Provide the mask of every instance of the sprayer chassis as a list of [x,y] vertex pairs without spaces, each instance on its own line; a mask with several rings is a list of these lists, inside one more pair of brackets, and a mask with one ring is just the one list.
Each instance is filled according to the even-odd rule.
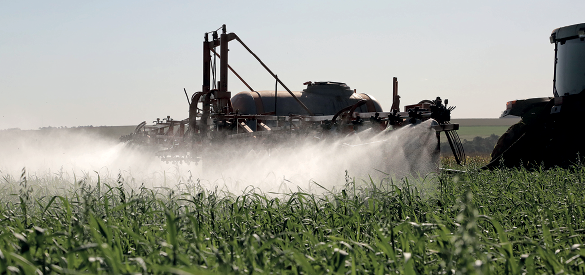
[[[164,161],[198,161],[207,154],[213,153],[215,146],[224,146],[237,144],[243,140],[263,146],[268,146],[276,141],[292,144],[299,138],[333,139],[359,133],[371,128],[371,135],[384,131],[394,130],[407,125],[416,124],[429,119],[433,119],[432,128],[437,131],[437,140],[441,131],[445,133],[458,163],[462,163],[466,159],[456,132],[459,124],[449,124],[450,114],[455,106],[447,107],[447,100],[443,101],[438,97],[434,100],[424,100],[415,105],[404,106],[404,111],[400,112],[397,78],[393,79],[393,95],[394,101],[390,112],[384,112],[378,102],[366,94],[357,94],[344,84],[336,82],[306,82],[307,89],[302,92],[292,92],[250,49],[235,33],[227,33],[223,24],[221,36],[216,32],[211,32],[214,39],[210,40],[206,32],[203,47],[203,82],[202,91],[194,93],[188,100],[189,106],[189,118],[177,121],[170,118],[154,120],[154,125],[147,126],[145,121],[139,125],[133,134],[123,137],[122,140],[143,145],[150,145]],[[237,40],[266,70],[287,93],[282,92],[280,96],[275,88],[274,97],[267,96],[266,92],[257,92],[244,81],[228,63],[228,41]],[[228,88],[228,69],[249,88],[252,103],[245,105],[246,96],[241,93],[232,98]],[[220,80],[216,82],[216,60],[220,60],[219,72]],[[334,105],[339,106],[339,102],[345,102],[343,106],[332,108]],[[215,50],[220,46],[220,54]],[[440,147],[437,142],[437,153]],[[232,100],[237,97],[236,103]]]

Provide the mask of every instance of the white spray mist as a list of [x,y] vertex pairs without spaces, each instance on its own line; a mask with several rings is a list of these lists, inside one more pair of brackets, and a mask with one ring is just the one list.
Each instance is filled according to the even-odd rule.
[[[204,157],[200,163],[176,164],[162,162],[151,152],[142,148],[127,146],[114,140],[97,137],[84,132],[52,131],[12,131],[0,133],[0,175],[17,177],[24,166],[29,177],[56,179],[71,184],[82,179],[94,182],[99,174],[102,180],[116,181],[120,175],[129,187],[136,187],[143,184],[147,187],[173,187],[182,182],[198,180],[203,187],[211,190],[217,187],[221,190],[237,194],[252,186],[264,192],[285,193],[301,189],[307,192],[320,193],[325,191],[319,185],[329,190],[344,186],[346,173],[356,178],[356,183],[369,180],[371,176],[376,184],[384,178],[399,180],[403,177],[423,177],[438,170],[438,156],[435,151],[437,143],[434,130],[430,129],[430,120],[415,126],[407,126],[397,130],[374,134],[367,130],[360,133],[339,138],[316,139],[310,136],[306,138],[277,145],[269,150],[262,148],[252,148],[246,144],[236,142],[213,149],[213,154]],[[56,180],[46,181],[54,185]]]

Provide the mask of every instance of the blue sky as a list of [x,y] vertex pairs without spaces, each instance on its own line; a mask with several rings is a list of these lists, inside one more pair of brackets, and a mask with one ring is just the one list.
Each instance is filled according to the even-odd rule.
[[[192,93],[201,89],[202,34],[226,24],[229,32],[234,32],[293,90],[302,90],[304,81],[340,81],[379,100],[385,109],[391,107],[391,77],[397,76],[403,105],[441,96],[457,107],[452,116],[456,118],[498,118],[507,101],[522,98],[551,96],[554,48],[548,40],[551,31],[558,27],[584,22],[585,1],[131,1],[0,1],[0,129],[12,128],[31,129],[48,126],[113,125],[131,125],[169,115],[176,119],[188,118],[188,107],[182,88]],[[230,48],[230,64],[257,90],[273,90],[274,80],[235,42]],[[232,76],[229,89],[234,93],[248,90]]]

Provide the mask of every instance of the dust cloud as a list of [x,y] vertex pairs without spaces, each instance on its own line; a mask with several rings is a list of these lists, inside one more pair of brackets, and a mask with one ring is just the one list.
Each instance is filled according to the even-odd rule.
[[368,130],[353,135],[338,137],[331,136],[318,138],[310,135],[302,140],[274,145],[270,149],[254,147],[238,142],[233,142],[212,150],[198,163],[165,163],[156,157],[155,153],[143,148],[120,143],[116,140],[99,137],[81,131],[75,132],[58,130],[46,131],[0,131],[0,181],[17,182],[24,167],[27,177],[44,183],[46,188],[68,189],[79,181],[96,182],[99,174],[101,183],[116,184],[121,182],[128,187],[135,188],[141,185],[151,188],[173,188],[185,183],[195,183],[208,190],[218,189],[235,194],[254,188],[265,193],[286,193],[300,190],[313,193],[321,193],[327,190],[339,190],[346,182],[355,180],[356,184],[364,184],[397,181],[404,177],[424,178],[438,171],[439,157],[435,150],[437,145],[435,133],[430,127],[431,120],[415,126],[407,126],[400,129],[373,134]]

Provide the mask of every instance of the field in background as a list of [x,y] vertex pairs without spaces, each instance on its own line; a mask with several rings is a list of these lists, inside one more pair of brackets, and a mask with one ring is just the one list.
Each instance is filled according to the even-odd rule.
[[[477,156],[489,156],[496,142],[498,137],[505,133],[508,128],[519,121],[519,118],[506,118],[504,119],[453,119],[451,123],[458,123],[460,126],[458,133],[463,144],[464,148],[468,155]],[[107,126],[91,127],[57,128],[51,127],[38,130],[23,130],[23,133],[33,132],[37,133],[58,131],[60,133],[87,133],[93,136],[100,137],[108,140],[117,141],[122,135],[127,135],[133,132],[136,126],[130,125],[128,126]],[[441,136],[441,151],[443,156],[451,156],[451,150],[443,133]],[[0,132],[0,138],[3,134],[12,133],[20,130],[4,130]]]
[[[500,136],[512,125],[518,122],[520,118],[507,118],[503,119],[454,119],[450,122],[460,124],[459,135],[462,141],[464,139],[471,140],[478,136],[483,138],[488,137],[493,134]],[[104,126],[102,127],[96,127],[87,130],[106,136],[117,138],[122,135],[126,135],[134,131],[135,126]]]
[[[454,119],[450,122],[459,124],[460,128],[457,132],[462,142],[466,154],[472,156],[479,156],[486,157],[490,155],[499,137],[512,125],[518,122],[521,118],[507,118],[503,119]],[[444,133],[441,136],[441,152],[442,156],[451,156],[452,153]]]
[[46,133],[57,132],[67,134],[87,133],[88,134],[100,138],[104,138],[108,139],[117,140],[123,135],[127,135],[133,132],[136,127],[136,125],[132,126],[95,126],[97,127],[90,126],[70,127],[72,128],[62,127],[44,127],[37,130],[26,130],[14,129],[0,130],[0,135],[5,134],[21,133],[25,134],[30,133]]
[[[520,118],[507,118],[505,119],[453,119],[451,123],[456,123],[460,124],[459,135],[462,141],[463,139],[472,140],[477,136],[484,138],[488,137],[494,134],[500,136],[512,125],[518,122]],[[126,135],[134,131],[135,126],[112,126],[108,127],[104,126],[102,127],[96,127],[87,130],[106,136],[117,138],[122,135]]]
[[458,133],[462,141],[463,139],[471,140],[476,137],[480,137],[485,138],[494,135],[501,136],[512,125],[516,123],[521,119],[518,118],[507,118],[503,119],[454,119],[450,122],[460,124],[460,129]]
[[[478,136],[483,138],[488,137],[493,134],[500,136],[513,124],[518,122],[520,118],[508,118],[504,119],[454,119],[450,122],[460,124],[459,135],[462,141],[463,139],[471,140]],[[73,133],[80,132],[84,132],[106,138],[117,139],[123,135],[127,135],[133,132],[136,126],[137,125],[130,125],[126,126],[100,126],[92,127],[88,126],[71,128],[55,127],[49,127],[40,129],[40,131],[63,131]],[[6,131],[22,131],[20,130],[2,130],[0,133]],[[38,131],[36,130],[22,130],[23,132],[34,131]]]

